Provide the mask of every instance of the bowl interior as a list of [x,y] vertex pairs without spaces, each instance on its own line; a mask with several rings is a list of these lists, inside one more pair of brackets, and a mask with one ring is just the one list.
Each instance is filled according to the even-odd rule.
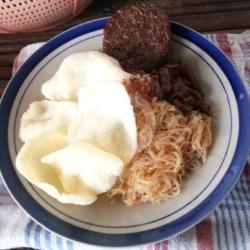
[[[22,183],[35,200],[44,207],[44,209],[66,222],[75,226],[97,232],[119,234],[139,232],[158,227],[176,220],[196,207],[209,196],[221,180],[228,169],[234,153],[238,139],[239,127],[239,115],[236,100],[230,84],[228,80],[220,68],[216,63],[208,54],[192,43],[174,34],[171,44],[171,54],[175,61],[189,64],[193,69],[195,75],[199,82],[207,100],[217,112],[213,120],[213,144],[206,162],[200,169],[192,173],[190,177],[185,181],[180,195],[169,200],[155,205],[147,203],[130,207],[128,207],[117,201],[113,206],[102,198],[92,205],[86,206],[81,206],[62,204],[47,195],[42,191],[36,188],[23,178],[19,176]],[[15,164],[16,155],[22,144],[18,136],[19,132],[20,118],[22,114],[28,107],[31,102],[42,99],[40,91],[41,84],[51,77],[55,72],[64,58],[70,54],[77,52],[91,50],[101,50],[103,29],[86,34],[72,40],[59,47],[43,59],[30,73],[19,90],[12,107],[9,124],[8,137],[9,147],[13,164]]]

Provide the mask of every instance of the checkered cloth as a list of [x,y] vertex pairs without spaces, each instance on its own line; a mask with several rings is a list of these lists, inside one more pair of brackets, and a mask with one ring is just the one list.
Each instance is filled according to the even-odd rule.
[[[131,249],[164,250],[172,249],[177,250],[186,250],[239,249],[246,250],[250,249],[250,165],[247,164],[242,175],[237,184],[232,191],[216,210],[209,216],[196,226],[175,238],[160,243],[137,247]],[[70,241],[52,233],[41,227],[31,220],[11,199],[0,180],[0,249],[4,249],[18,247],[29,247],[48,250],[79,249],[95,249],[95,247]],[[210,40],[223,50],[232,61],[240,74],[250,95],[250,30],[240,34],[210,34],[204,35]],[[23,48],[15,62],[13,69],[13,74],[28,56],[42,44],[34,44]]]

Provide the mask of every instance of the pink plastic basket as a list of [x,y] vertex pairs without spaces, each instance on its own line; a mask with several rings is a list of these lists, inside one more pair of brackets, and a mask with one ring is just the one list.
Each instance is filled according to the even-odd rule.
[[92,0],[0,0],[0,33],[23,32],[28,32],[45,30],[59,25],[67,21],[75,16],[81,12]]

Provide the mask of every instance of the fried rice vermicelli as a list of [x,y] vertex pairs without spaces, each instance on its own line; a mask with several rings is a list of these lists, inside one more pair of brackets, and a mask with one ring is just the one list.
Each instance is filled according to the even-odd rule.
[[165,101],[153,98],[147,108],[144,104],[135,108],[138,137],[138,149],[132,161],[126,166],[124,171],[115,185],[107,194],[110,197],[120,196],[123,202],[129,205],[149,201],[154,203],[167,199],[180,193],[184,177],[192,170],[198,168],[203,164],[207,157],[207,152],[212,142],[211,123],[211,118],[204,114],[197,112],[192,112],[186,115],[182,114],[177,108]]

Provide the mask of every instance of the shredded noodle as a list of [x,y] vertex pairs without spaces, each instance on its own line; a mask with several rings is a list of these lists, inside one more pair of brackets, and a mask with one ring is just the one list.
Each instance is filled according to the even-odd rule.
[[128,205],[149,201],[154,203],[167,199],[180,193],[183,180],[191,170],[199,168],[204,162],[207,156],[207,152],[212,141],[211,126],[211,118],[205,114],[193,112],[185,116],[172,105],[165,101],[153,98],[145,110],[145,105],[138,100],[134,100],[134,104],[139,103],[139,105],[133,105],[135,110],[138,134],[138,149],[132,161],[126,166],[124,171],[115,185],[107,194],[110,197],[121,197],[122,201]]

